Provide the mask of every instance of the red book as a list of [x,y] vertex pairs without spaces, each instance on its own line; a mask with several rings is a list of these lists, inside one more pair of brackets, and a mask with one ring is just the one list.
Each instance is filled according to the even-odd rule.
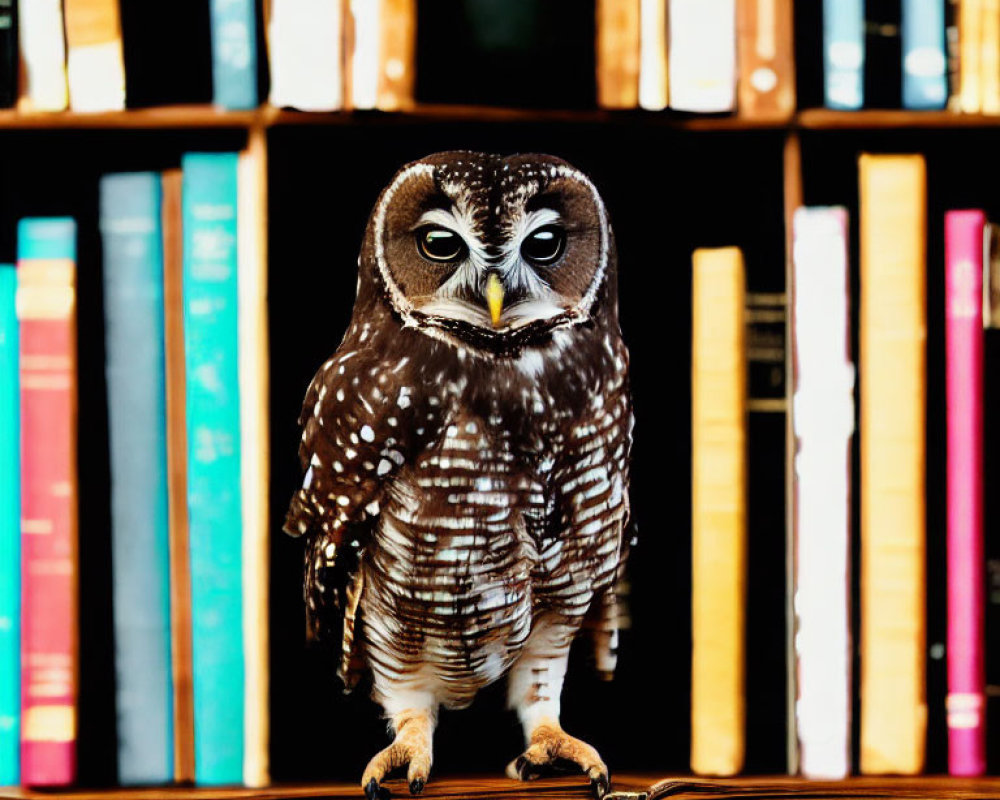
[[22,690],[21,779],[27,786],[60,786],[73,782],[76,770],[75,746],[77,723],[77,563],[75,272],[75,227],[72,219],[22,219],[18,229],[18,315],[20,324],[21,423],[22,439]]
[[984,558],[983,521],[983,346],[982,287],[985,215],[979,210],[949,211],[945,217],[945,303],[947,430],[947,587],[948,609],[947,650],[948,681],[947,708],[949,771],[952,775],[982,775],[985,770]]

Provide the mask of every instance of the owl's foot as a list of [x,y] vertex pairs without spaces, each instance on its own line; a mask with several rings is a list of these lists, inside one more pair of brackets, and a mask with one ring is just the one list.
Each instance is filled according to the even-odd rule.
[[587,743],[565,733],[557,722],[549,720],[536,726],[532,731],[528,747],[523,754],[510,763],[507,768],[508,777],[525,781],[534,779],[547,774],[570,771],[581,770],[589,777],[592,789],[597,800],[602,800],[609,790],[610,786],[608,770],[597,751]]
[[393,742],[370,760],[365,770],[361,781],[367,800],[388,800],[391,792],[380,784],[392,771],[406,766],[410,793],[416,796],[422,792],[428,778],[432,760],[431,739],[433,727],[431,716],[428,712],[416,711],[403,713],[394,719],[396,734]]

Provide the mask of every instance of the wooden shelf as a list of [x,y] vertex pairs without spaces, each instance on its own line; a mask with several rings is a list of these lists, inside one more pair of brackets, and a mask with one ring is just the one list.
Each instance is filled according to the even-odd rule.
[[915,111],[900,109],[869,109],[858,111],[840,111],[822,108],[802,110],[795,115],[795,127],[807,130],[874,129],[988,128],[1000,126],[1000,116],[976,114],[966,114],[948,111]]
[[91,113],[67,111],[63,112],[20,111],[13,109],[0,109],[0,129],[115,129],[238,128],[250,127],[262,114],[258,111],[227,111],[208,105],[171,106],[121,111]]
[[[811,781],[783,776],[718,779],[631,774],[614,777],[611,800],[660,800],[722,800],[726,798],[799,798],[811,800],[840,800],[844,798],[908,798],[912,800],[929,800],[947,797],[951,800],[994,800],[1000,796],[1000,778],[953,778],[942,776],[925,776],[912,778],[856,777],[841,781]],[[363,795],[358,785],[340,783],[277,786],[260,789],[230,788],[166,788],[52,791],[32,791],[0,788],[0,797],[15,800],[55,800],[60,797],[70,800],[299,800],[324,798],[328,800],[359,800]],[[584,800],[592,797],[588,783],[580,776],[535,780],[526,784],[500,777],[432,777],[422,796],[431,800],[435,798],[493,800]],[[395,798],[410,798],[404,780],[396,779],[385,783]]]

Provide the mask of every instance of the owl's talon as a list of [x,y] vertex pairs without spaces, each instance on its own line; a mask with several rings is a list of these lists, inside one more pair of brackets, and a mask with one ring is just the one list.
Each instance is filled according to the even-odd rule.
[[365,786],[364,789],[366,800],[390,800],[391,796],[391,792],[386,787],[382,787],[375,778],[371,778]]
[[409,790],[411,795],[419,795],[422,793],[425,786],[425,779],[418,777],[411,781],[409,785]]
[[591,787],[596,800],[602,800],[608,793],[610,789],[610,782],[607,773],[601,771],[596,767],[592,767],[588,772],[590,779]]

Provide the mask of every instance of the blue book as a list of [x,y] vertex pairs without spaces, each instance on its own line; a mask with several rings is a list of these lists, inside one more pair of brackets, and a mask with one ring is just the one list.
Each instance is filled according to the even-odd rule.
[[160,176],[154,172],[105,175],[100,182],[100,225],[103,253],[106,366],[110,453],[113,595],[119,780],[125,785],[166,783],[173,778],[173,733],[167,489],[162,236],[160,224]]
[[244,733],[244,675],[242,621],[242,544],[237,285],[237,155],[233,153],[192,153],[182,159],[183,270],[189,530],[190,545],[195,761],[198,784],[237,784],[242,780]]
[[20,593],[21,579],[20,536],[20,456],[18,323],[15,309],[16,271],[13,265],[0,265],[0,786],[16,785],[19,781],[20,653]]
[[864,0],[823,0],[824,97],[826,106],[835,109],[856,110],[862,107],[864,100],[865,30]]
[[902,54],[903,106],[910,109],[942,109],[946,107],[948,95],[947,55],[946,46],[945,3],[941,0],[902,0]]
[[214,103],[228,109],[254,109],[258,104],[257,81],[256,21],[255,0],[211,0],[210,13],[212,52],[212,64]]

